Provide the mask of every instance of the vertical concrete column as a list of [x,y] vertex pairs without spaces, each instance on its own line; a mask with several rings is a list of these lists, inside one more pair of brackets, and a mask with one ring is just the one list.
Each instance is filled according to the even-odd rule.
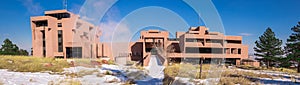
[[241,62],[240,63],[240,59],[236,59],[236,65],[239,66]]
[[[142,50],[143,48],[143,52],[142,59],[146,56],[145,48],[146,50],[145,44],[145,40],[144,38],[142,44],[143,42],[143,46]],[[142,62],[142,66],[144,66],[144,60],[142,60],[141,64]]]

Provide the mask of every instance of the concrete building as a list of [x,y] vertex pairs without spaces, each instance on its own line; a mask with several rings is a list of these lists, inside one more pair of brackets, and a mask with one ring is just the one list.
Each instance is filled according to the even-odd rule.
[[168,38],[169,34],[167,31],[160,31],[156,30],[142,31],[140,40],[139,40],[131,47],[135,49],[135,50],[131,49],[132,56],[131,60],[139,60],[143,57],[146,66],[150,58],[145,58],[145,57],[154,53],[150,51],[152,50],[162,50],[164,51],[159,54],[163,56],[170,62],[181,62],[183,59],[190,60],[190,62],[197,61],[197,59],[204,58],[204,62],[208,63],[209,62],[213,59],[220,59],[220,62],[223,57],[226,61],[225,63],[233,64],[235,65],[239,65],[241,60],[249,58],[248,57],[248,46],[242,44],[242,37],[240,36],[226,36],[221,33],[215,32],[209,32],[207,27],[202,26],[198,26],[200,27],[192,27],[186,32],[177,32],[176,34],[176,38]]
[[97,55],[96,50],[100,35],[99,34],[95,34],[95,30],[98,30],[93,25],[83,20],[81,20],[79,16],[67,11],[68,10],[54,10],[52,11],[45,11],[45,15],[43,16],[39,16],[31,17],[32,42],[33,49],[33,56],[44,57],[66,58],[96,58]]
[[[149,30],[145,30],[140,32],[140,37],[137,41],[129,43],[128,53],[123,53],[127,60],[136,61],[140,62],[142,65],[147,66],[150,59],[149,55],[156,55],[160,56],[160,60],[166,65],[170,62],[182,62],[183,60],[193,62],[198,59],[204,59],[205,63],[209,62],[213,59],[222,60],[223,58],[227,61],[225,63],[237,65],[241,64],[241,61],[248,58],[248,46],[242,44],[242,36],[225,36],[224,34],[217,32],[210,32],[209,29],[204,26],[197,27],[192,27],[186,32],[176,32],[176,38],[169,38],[169,31]],[[100,35],[97,29],[94,25],[82,20],[79,16],[69,12],[66,10],[55,10],[53,11],[46,11],[44,16],[39,16],[31,17],[32,38],[33,52],[33,56],[42,57],[69,58],[108,58],[113,60],[117,60],[118,55],[113,55],[113,51],[110,46],[114,44],[109,43],[99,42]]]

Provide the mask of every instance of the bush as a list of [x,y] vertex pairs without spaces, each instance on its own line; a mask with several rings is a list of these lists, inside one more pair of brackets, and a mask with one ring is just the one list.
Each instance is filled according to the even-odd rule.
[[249,65],[239,65],[241,66],[236,66],[239,68],[249,70],[262,70],[264,68],[260,67],[256,67]]
[[115,62],[112,60],[108,60],[108,64],[113,65],[115,65]]

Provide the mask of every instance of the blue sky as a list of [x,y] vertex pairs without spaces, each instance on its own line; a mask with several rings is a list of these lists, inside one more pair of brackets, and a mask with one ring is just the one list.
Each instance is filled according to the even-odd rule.
[[[222,20],[225,30],[226,35],[239,35],[243,36],[243,43],[249,45],[250,53],[254,53],[252,49],[254,45],[255,40],[264,32],[267,27],[271,27],[276,34],[276,36],[285,41],[290,34],[291,33],[290,28],[295,25],[300,21],[300,13],[299,8],[300,0],[212,0]],[[31,47],[31,37],[30,20],[30,16],[34,16],[43,15],[43,11],[48,10],[54,10],[63,8],[62,4],[62,0],[7,0],[0,3],[1,16],[0,25],[0,44],[6,38],[10,39],[20,47],[29,51]],[[176,0],[122,0],[115,4],[106,17],[102,22],[106,22],[110,20],[117,22],[119,21],[129,13],[139,8],[149,6],[157,6],[166,8],[171,10],[179,15],[185,19],[190,26],[195,26],[204,25],[195,12],[188,5]],[[80,7],[84,4],[85,0],[68,0],[68,10],[75,13],[79,13]],[[185,30],[179,30],[180,31],[187,31],[188,28],[182,28]],[[175,30],[170,30],[172,33],[178,30]],[[148,16],[154,15],[150,13]],[[156,17],[159,19],[164,17]]]

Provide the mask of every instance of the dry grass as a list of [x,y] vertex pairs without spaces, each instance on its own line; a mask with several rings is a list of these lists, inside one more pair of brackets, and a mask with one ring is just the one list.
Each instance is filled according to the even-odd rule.
[[[165,73],[165,77],[163,81],[163,83],[167,85],[168,84],[174,81],[175,77],[181,77],[194,79],[205,79],[208,73],[207,70],[208,72],[211,68],[211,66],[212,65],[206,64],[204,64],[203,67],[202,77],[200,78],[199,75],[199,65],[185,64],[174,64],[176,65],[168,66],[166,67],[164,71]],[[264,74],[257,74],[252,72],[238,71],[240,70],[230,69],[223,69],[223,71],[221,74],[221,79],[219,83],[219,85],[233,85],[237,84],[244,85],[248,85],[252,83],[257,84],[259,83],[253,83],[256,81],[255,78],[270,78],[272,79],[276,77],[270,75]],[[222,70],[221,66],[219,70]],[[214,66],[212,66],[214,68],[217,68]]]
[[95,67],[91,64],[91,60],[89,59],[71,59],[74,60],[74,66],[78,66],[91,67]]
[[[185,64],[175,64],[171,66],[169,66],[164,69],[165,75],[167,75],[171,77],[183,77],[194,78],[198,79],[200,78],[199,74],[200,76],[200,67],[199,65]],[[203,64],[202,69],[202,79],[207,78],[205,77],[208,72],[207,72],[210,68],[211,65],[207,64]]]
[[235,84],[242,85],[251,85],[252,82],[248,79],[241,77],[222,77],[219,82],[218,85],[237,85]]
[[69,67],[69,63],[67,61],[63,60],[57,61],[53,58],[41,58],[25,56],[0,56],[0,69],[7,69],[11,71],[24,72],[37,72],[46,71],[59,72],[63,71],[63,68],[67,68]]
[[237,77],[252,78],[271,78],[271,79],[275,77],[270,75],[264,74],[258,74],[251,72],[240,71],[231,69],[232,70],[227,70],[222,73],[222,76],[225,77]]
[[48,85],[82,85],[82,84],[79,80],[69,79],[62,79],[64,80],[59,80],[55,82],[53,81],[48,82]]
[[265,69],[268,70],[275,71],[288,73],[291,74],[298,74],[296,69],[282,68],[268,68],[270,69]]
[[[194,65],[186,63],[187,64],[174,64],[170,66],[167,66],[164,70],[164,74],[165,78],[163,80],[164,85],[166,85],[173,81],[174,81],[175,77],[182,77],[187,78],[200,79],[200,66],[198,65]],[[203,64],[202,69],[202,75],[201,79],[205,79],[207,74],[209,73],[207,72],[210,68],[211,65],[207,64]]]
[[[92,59],[78,58],[71,58],[73,59],[68,59],[66,60],[74,64],[72,65],[74,66],[80,66],[92,68],[96,67],[100,67],[102,63],[103,64],[115,65],[115,62],[113,60],[109,60],[97,59]],[[65,60],[63,59],[55,59],[58,60]]]
[[64,75],[71,77],[72,78],[78,77],[82,77],[87,75],[91,75],[96,72],[100,72],[97,70],[81,70],[81,71],[74,73],[68,73]]
[[116,65],[114,61],[112,60],[108,60],[108,64],[111,65]]
[[238,66],[238,68],[249,70],[263,70],[274,71],[287,73],[293,75],[297,75],[298,74],[296,69],[284,68],[279,68],[273,67],[269,68],[263,67],[255,67],[248,65],[240,65],[242,66]]

